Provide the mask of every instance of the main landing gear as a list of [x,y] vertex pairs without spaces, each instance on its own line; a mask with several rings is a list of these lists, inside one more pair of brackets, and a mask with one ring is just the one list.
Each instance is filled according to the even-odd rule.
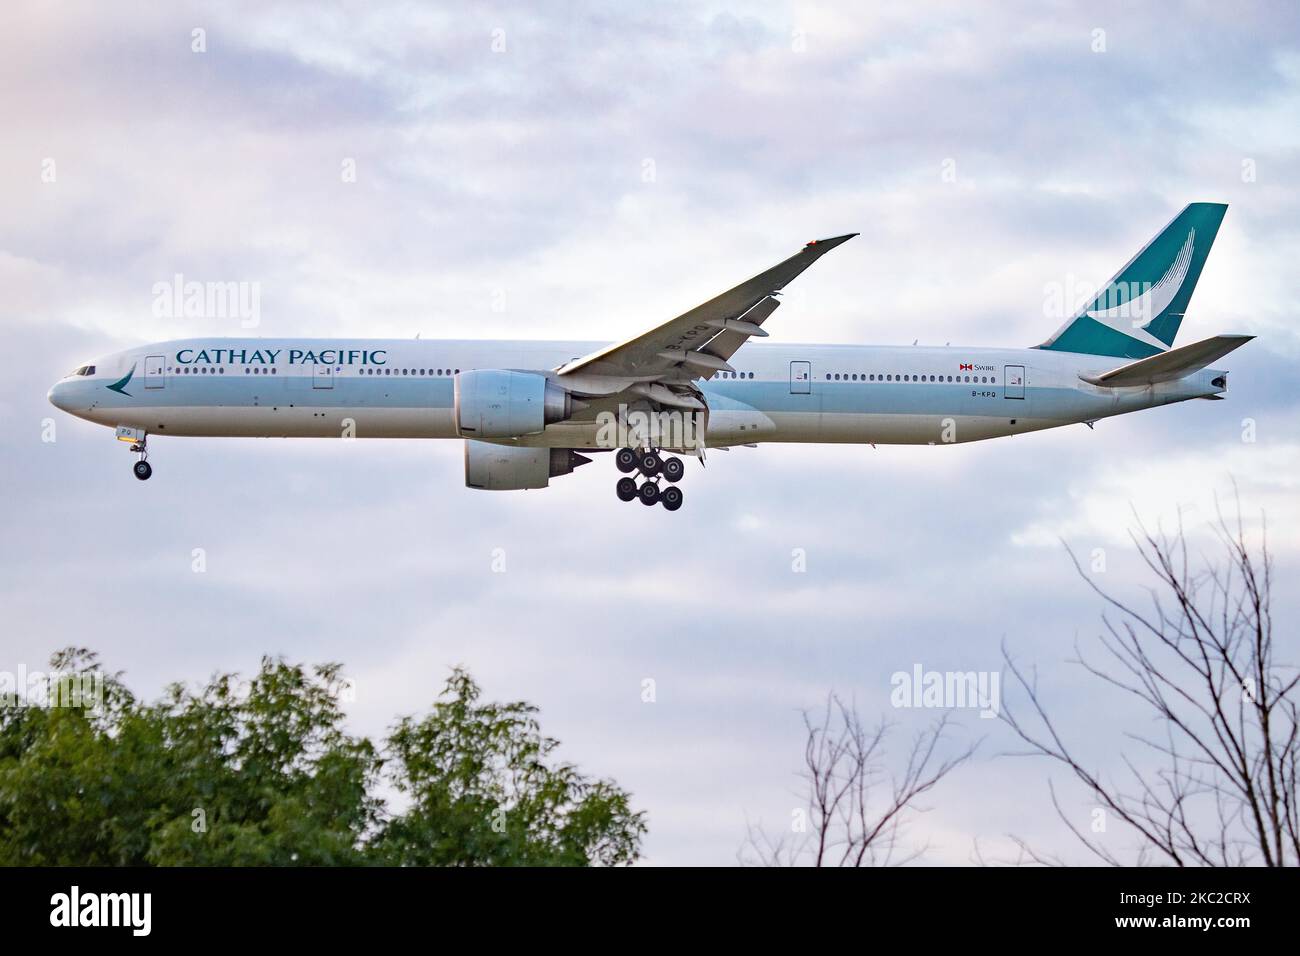
[[152,468],[147,459],[147,437],[131,445],[130,450],[135,453],[138,453],[140,457],[133,466],[133,472],[136,478],[142,481],[147,480],[152,476]]
[[[674,485],[684,476],[685,466],[679,457],[663,457],[656,449],[642,449],[622,448],[615,453],[615,461],[617,468],[626,475],[617,482],[616,493],[619,499],[626,502],[638,499],[648,507],[660,502],[669,511],[677,511],[683,504],[683,492]],[[629,476],[634,472],[638,472],[646,479],[638,486],[636,479]],[[670,484],[661,488],[660,477]]]

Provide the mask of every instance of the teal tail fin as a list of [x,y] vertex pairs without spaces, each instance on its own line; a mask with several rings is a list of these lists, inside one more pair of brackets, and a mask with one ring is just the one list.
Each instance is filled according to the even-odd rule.
[[1171,347],[1227,207],[1219,203],[1191,203],[1116,274],[1085,306],[1038,348],[1137,359],[1161,353]]

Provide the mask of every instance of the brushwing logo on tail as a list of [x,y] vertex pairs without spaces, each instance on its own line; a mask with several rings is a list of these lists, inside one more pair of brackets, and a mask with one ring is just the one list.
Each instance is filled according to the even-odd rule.
[[1164,275],[1141,294],[1125,302],[1103,310],[1088,310],[1087,316],[1116,331],[1164,351],[1170,346],[1146,331],[1151,322],[1163,314],[1180,290],[1191,264],[1196,230],[1192,229],[1174,261]]
[[133,365],[126,376],[116,382],[106,385],[105,387],[128,397],[132,397],[130,393],[125,390],[126,385],[130,382],[137,365]]

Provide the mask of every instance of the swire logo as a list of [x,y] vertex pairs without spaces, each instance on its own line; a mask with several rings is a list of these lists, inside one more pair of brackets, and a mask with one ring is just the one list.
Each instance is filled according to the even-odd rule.
[[960,363],[959,366],[959,371],[973,371],[973,364],[967,363]]

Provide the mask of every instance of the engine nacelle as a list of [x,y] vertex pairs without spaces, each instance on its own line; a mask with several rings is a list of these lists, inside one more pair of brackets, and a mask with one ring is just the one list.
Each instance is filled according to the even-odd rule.
[[549,424],[567,419],[573,413],[573,400],[565,390],[548,381],[545,375],[533,372],[491,369],[478,369],[459,372],[454,378],[454,408],[457,433],[466,438],[510,438],[539,433]]
[[468,439],[465,443],[465,482],[468,487],[486,490],[522,490],[548,487],[550,478],[569,473],[592,460],[570,449],[537,448],[500,445]]

